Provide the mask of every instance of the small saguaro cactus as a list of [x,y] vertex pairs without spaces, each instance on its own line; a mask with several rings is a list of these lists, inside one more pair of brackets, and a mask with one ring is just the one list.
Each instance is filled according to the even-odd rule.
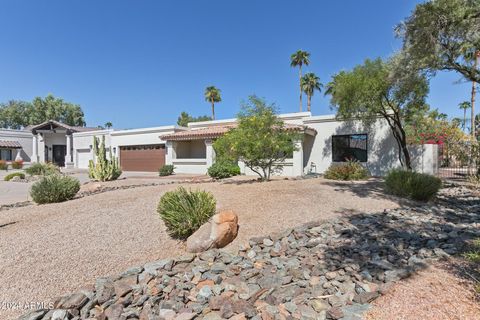
[[117,158],[112,156],[111,148],[109,148],[109,160],[107,157],[107,153],[105,145],[105,136],[102,136],[102,140],[99,147],[99,139],[96,137],[93,138],[93,145],[95,156],[95,160],[89,160],[89,175],[90,179],[98,181],[107,181],[116,180],[120,176],[122,172],[119,166]]

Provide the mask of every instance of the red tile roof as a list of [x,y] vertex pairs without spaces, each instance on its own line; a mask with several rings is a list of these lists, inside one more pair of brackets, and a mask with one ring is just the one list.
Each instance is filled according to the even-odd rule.
[[21,144],[17,141],[14,141],[0,140],[0,148],[22,148]]
[[[223,135],[227,132],[238,125],[233,124],[231,125],[221,125],[215,126],[189,130],[177,132],[161,136],[161,139],[165,140],[178,141],[209,139],[217,138]],[[303,131],[313,135],[317,132],[313,129],[303,125],[285,124],[284,126],[285,130],[294,131]]]

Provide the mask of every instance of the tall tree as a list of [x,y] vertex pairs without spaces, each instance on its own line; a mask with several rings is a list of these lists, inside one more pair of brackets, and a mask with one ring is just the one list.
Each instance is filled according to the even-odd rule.
[[[418,4],[410,16],[396,28],[398,35],[403,38],[403,46],[411,61],[415,62],[418,68],[424,69],[434,73],[439,70],[454,71],[458,72],[467,80],[472,81],[471,109],[472,127],[474,127],[475,104],[475,95],[476,83],[480,83],[480,72],[477,61],[480,57],[480,0],[431,0],[421,4]],[[475,138],[475,129],[471,133]]]
[[310,62],[309,58],[311,54],[305,51],[299,50],[298,51],[292,54],[290,58],[291,62],[291,64],[290,62],[291,67],[299,67],[299,83],[300,87],[299,106],[299,110],[301,113],[303,108],[302,103],[302,92],[303,94],[302,85],[302,66],[304,65],[308,66]]
[[350,71],[342,71],[333,76],[332,80],[327,86],[326,94],[331,94],[331,105],[337,108],[337,116],[344,119],[360,118],[365,124],[373,123],[379,116],[386,120],[397,143],[399,150],[399,162],[407,169],[412,170],[411,158],[407,145],[407,136],[404,125],[408,120],[421,114],[425,114],[429,108],[425,101],[428,91],[428,82],[424,75],[417,72],[410,72],[398,64],[400,60],[397,56],[387,61],[378,60],[367,60],[361,65],[356,66]]
[[105,128],[108,129],[112,128],[113,126],[112,122],[106,122],[104,125]]
[[208,86],[205,90],[205,99],[206,101],[211,103],[212,115],[212,120],[215,120],[215,106],[214,106],[216,102],[221,102],[222,100],[221,101],[220,89],[219,89],[214,86]]
[[459,109],[463,110],[464,113],[463,118],[463,127],[462,125],[464,132],[466,129],[466,111],[471,108],[471,103],[467,101],[464,101],[458,105],[459,107]]
[[180,115],[177,120],[177,124],[180,126],[187,127],[189,122],[194,122],[207,121],[212,120],[211,117],[205,115],[196,117],[192,116],[186,112],[182,111]]
[[320,78],[313,73],[307,73],[302,77],[301,82],[301,86],[303,91],[307,96],[307,111],[311,112],[311,99],[314,94],[315,90],[321,92],[321,90],[323,86],[320,81]]
[[19,129],[26,126],[38,124],[48,120],[55,120],[73,126],[85,126],[84,113],[79,105],[67,102],[60,98],[57,98],[52,95],[49,95],[44,98],[38,97],[34,98],[33,102],[15,101],[13,100],[6,103],[0,104],[0,127]]

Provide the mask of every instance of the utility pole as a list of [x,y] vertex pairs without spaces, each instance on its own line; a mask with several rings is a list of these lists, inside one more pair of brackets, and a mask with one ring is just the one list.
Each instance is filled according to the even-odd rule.
[[[474,140],[476,139],[475,116],[475,109],[474,104],[475,106],[476,87],[477,83],[474,81],[472,81],[471,102],[471,134]],[[475,52],[474,57],[474,70],[478,69],[477,68],[478,61],[480,58],[480,50]]]

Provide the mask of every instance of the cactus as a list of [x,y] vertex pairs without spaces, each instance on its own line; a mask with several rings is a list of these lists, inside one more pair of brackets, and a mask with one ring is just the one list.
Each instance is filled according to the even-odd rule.
[[109,159],[107,159],[107,153],[105,145],[105,136],[102,136],[102,140],[99,147],[99,139],[96,137],[93,138],[93,145],[95,156],[95,161],[90,159],[89,164],[89,175],[90,179],[97,181],[107,181],[116,180],[120,176],[122,172],[120,168],[118,163],[118,159],[112,156],[111,148],[109,148]]

